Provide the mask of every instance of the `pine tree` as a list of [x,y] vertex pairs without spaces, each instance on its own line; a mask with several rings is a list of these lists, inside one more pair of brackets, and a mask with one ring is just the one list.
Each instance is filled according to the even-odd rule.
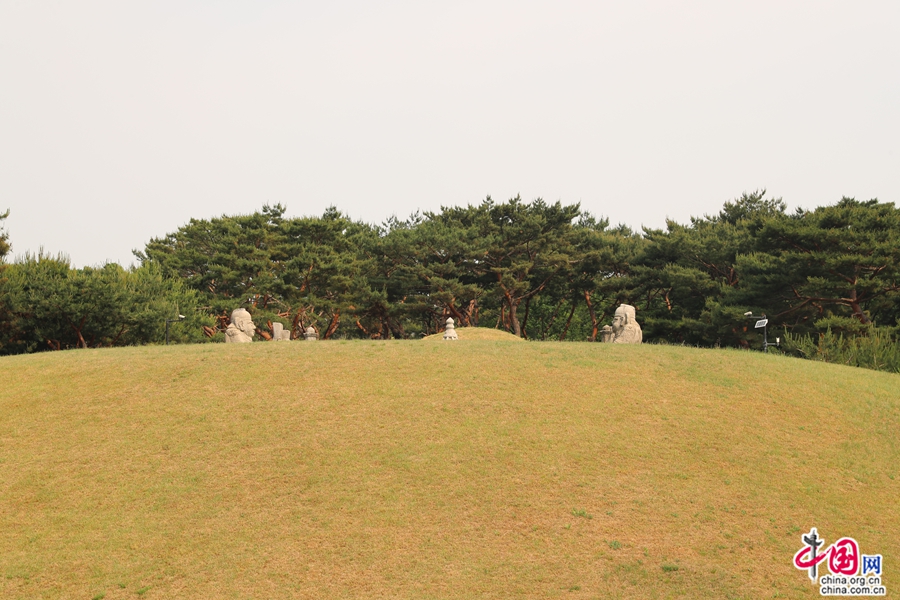
[[835,205],[816,208],[811,211],[799,211],[790,218],[767,221],[759,233],[757,252],[741,257],[737,267],[748,279],[747,294],[754,296],[759,305],[769,305],[771,317],[801,332],[835,327],[850,331],[858,331],[873,323],[889,326],[897,324],[897,306],[900,299],[900,211],[891,203],[880,203],[876,200],[861,202],[851,198],[844,198]]

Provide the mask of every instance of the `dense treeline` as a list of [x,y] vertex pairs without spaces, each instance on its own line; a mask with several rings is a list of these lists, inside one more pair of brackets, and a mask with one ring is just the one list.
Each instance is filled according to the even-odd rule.
[[496,326],[530,339],[592,340],[620,302],[636,305],[646,339],[688,344],[742,346],[757,338],[743,315],[747,310],[769,315],[770,326],[800,335],[833,330],[856,336],[875,324],[892,328],[897,322],[900,214],[893,204],[845,199],[832,206],[788,214],[782,201],[757,192],[727,203],[717,215],[692,219],[688,226],[669,221],[666,229],[636,233],[593,217],[574,205],[515,199],[419,214],[404,220],[393,218],[380,227],[353,221],[332,208],[321,217],[286,219],[281,205],[250,215],[193,221],[164,238],[152,240],[138,256],[144,265],[157,264],[201,293],[222,327],[232,307],[248,306],[262,324],[277,319],[296,331],[312,324],[323,336],[406,337],[438,331],[448,315],[463,325]]
[[229,312],[238,305],[250,308],[259,324],[278,320],[297,333],[311,324],[324,340],[334,337],[404,338],[439,331],[449,315],[462,326],[502,327],[518,335],[534,339],[588,339],[615,305],[615,287],[608,281],[623,276],[641,238],[626,229],[607,230],[607,222],[595,220],[575,206],[514,199],[498,205],[489,198],[477,206],[446,208],[437,213],[416,214],[404,221],[394,218],[379,227],[353,221],[332,208],[321,217],[285,219],[282,206],[267,207],[253,215],[192,221],[171,235],[151,241],[138,256],[143,265],[156,264],[203,294],[210,311],[218,316],[219,330],[226,324]]
[[186,319],[171,328],[172,340],[183,342],[203,340],[202,326],[213,324],[212,318],[198,310],[200,295],[177,279],[164,276],[158,265],[147,265],[127,270],[114,263],[95,268],[73,269],[64,256],[28,255],[9,265],[1,261],[10,249],[5,234],[0,236],[0,354],[13,354],[46,350],[141,344],[165,341],[165,321],[183,313]]
[[8,266],[5,275],[3,302],[7,311],[7,320],[0,352],[6,354],[61,349],[132,345],[163,341],[165,337],[165,320],[184,313],[185,321],[172,329],[172,339],[183,342],[203,340],[200,326],[212,321],[196,309],[198,302],[197,294],[175,279],[164,277],[158,266],[150,265],[128,270],[114,263],[95,268],[72,269],[66,257],[27,256],[20,261]]
[[[30,257],[6,267],[3,302],[8,306],[1,352],[158,341],[163,314],[192,313],[178,334],[182,340],[220,337],[232,308],[249,308],[263,338],[269,337],[273,322],[279,321],[297,337],[309,325],[322,337],[408,338],[438,332],[449,315],[463,326],[499,327],[526,338],[540,340],[594,340],[619,303],[634,304],[647,341],[713,346],[759,346],[759,336],[743,313],[767,314],[770,329],[788,333],[795,352],[810,354],[810,339],[875,337],[893,342],[900,313],[900,212],[891,204],[845,198],[835,205],[788,213],[783,202],[756,191],[724,204],[720,213],[637,233],[586,213],[577,205],[513,199],[499,204],[490,198],[475,206],[447,207],[374,226],[352,220],[332,207],[320,217],[286,218],[284,206],[267,206],[253,214],[191,221],[175,232],[149,242],[137,255],[142,266],[128,271],[115,265],[75,271],[58,258]],[[41,306],[39,289],[55,290],[51,296],[66,297],[61,281],[80,290],[78,302]],[[94,321],[84,307],[92,303],[110,322],[85,334],[83,326]],[[39,314],[57,314],[55,327],[67,335],[48,333]],[[132,291],[128,299],[102,296],[105,287]]]

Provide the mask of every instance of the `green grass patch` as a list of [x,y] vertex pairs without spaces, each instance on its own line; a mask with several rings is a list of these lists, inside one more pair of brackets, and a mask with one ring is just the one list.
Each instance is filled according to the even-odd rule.
[[675,572],[679,570],[679,566],[671,564],[663,564],[662,566],[661,564],[661,569],[665,572],[669,573],[670,572]]

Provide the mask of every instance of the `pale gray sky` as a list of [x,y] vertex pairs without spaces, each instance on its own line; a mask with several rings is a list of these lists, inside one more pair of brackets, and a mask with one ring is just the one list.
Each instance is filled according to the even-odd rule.
[[0,0],[0,211],[12,209],[7,225],[15,255],[44,249],[68,254],[76,266],[131,261],[131,250],[184,224],[189,219],[252,212],[267,203],[283,203],[291,215],[320,214],[329,204],[370,223],[446,205],[477,204],[485,197],[560,200],[637,228],[719,211],[723,202],[763,186],[793,207],[832,204],[845,195],[900,203],[900,3],[829,1],[544,2],[516,0],[439,3],[342,1],[316,2],[156,0],[152,2]]

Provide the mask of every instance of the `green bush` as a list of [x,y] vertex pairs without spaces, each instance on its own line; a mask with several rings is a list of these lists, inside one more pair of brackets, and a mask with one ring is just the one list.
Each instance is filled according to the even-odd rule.
[[834,333],[830,327],[823,333],[816,335],[797,336],[785,333],[784,348],[786,353],[809,359],[897,373],[900,372],[900,347],[892,330],[872,326],[865,333],[858,335],[844,335],[844,333]]
[[0,355],[60,349],[137,345],[165,342],[165,321],[183,313],[186,318],[170,327],[170,340],[176,343],[208,341],[202,327],[212,325],[213,321],[199,305],[199,294],[177,279],[164,277],[158,264],[126,269],[114,263],[74,270],[64,256],[55,257],[40,254],[28,256],[6,267],[0,286],[0,302],[5,317],[0,321]]

